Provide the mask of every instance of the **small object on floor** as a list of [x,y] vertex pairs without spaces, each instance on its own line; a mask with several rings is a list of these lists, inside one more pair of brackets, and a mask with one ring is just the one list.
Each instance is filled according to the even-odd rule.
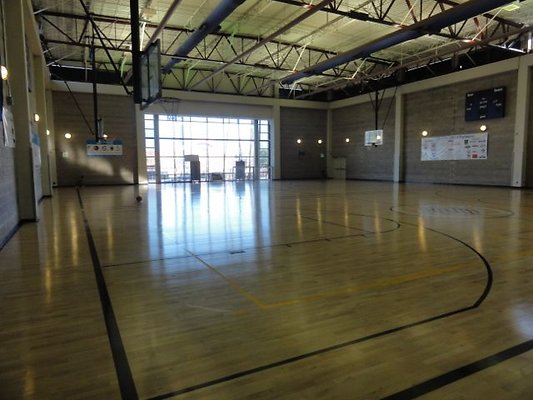
[[136,201],[138,202],[142,202],[142,198],[139,194],[137,197],[136,195]]

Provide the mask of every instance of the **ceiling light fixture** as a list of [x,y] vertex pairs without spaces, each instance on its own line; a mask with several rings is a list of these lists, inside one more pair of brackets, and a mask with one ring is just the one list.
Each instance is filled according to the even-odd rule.
[[483,124],[484,125],[481,125],[479,129],[481,130],[479,131],[485,132],[487,130],[487,126]]
[[9,75],[8,69],[4,65],[0,65],[0,71],[1,79],[6,81]]
[[302,142],[302,141],[299,137],[296,142],[298,143],[296,144],[301,144]]
[[71,139],[72,135],[72,134],[68,132],[66,133],[65,133],[64,137],[67,139]]
[[422,131],[421,135],[422,133],[422,137],[423,135],[425,137],[429,135],[427,134],[429,134],[427,130],[423,130],[425,131]]
[[35,122],[39,122],[40,118],[40,117],[38,113],[34,113],[33,118]]
[[322,139],[318,139],[317,142],[318,144],[322,144],[323,142],[323,140]]
[[510,12],[514,11],[518,9],[520,9],[520,7],[519,5],[515,3],[512,3],[502,7],[503,10]]
[[346,138],[345,141],[347,143],[351,142],[350,141],[350,138]]

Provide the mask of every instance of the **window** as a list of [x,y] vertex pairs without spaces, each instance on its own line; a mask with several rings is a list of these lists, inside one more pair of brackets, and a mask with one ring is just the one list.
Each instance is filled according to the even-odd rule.
[[[177,182],[190,181],[190,163],[184,159],[186,155],[195,155],[199,157],[201,169],[201,180],[210,180],[212,176],[222,177],[226,180],[245,179],[270,179],[270,121],[264,120],[166,115],[145,114],[146,156],[149,182]],[[245,171],[237,174],[237,161],[244,161]]]

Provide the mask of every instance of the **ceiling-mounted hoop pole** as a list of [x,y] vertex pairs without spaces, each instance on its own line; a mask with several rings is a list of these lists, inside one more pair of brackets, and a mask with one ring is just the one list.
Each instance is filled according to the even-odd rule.
[[140,59],[141,53],[140,49],[139,28],[139,4],[138,0],[130,0],[130,10],[132,51],[132,60],[133,82],[133,96],[135,104],[141,104],[142,102],[141,77],[140,72]]
[[99,142],[100,136],[98,118],[98,109],[97,86],[97,82],[96,59],[96,49],[94,45],[94,37],[93,35],[91,46],[91,56],[92,72],[93,102],[94,124],[94,130],[95,140]]
[[375,92],[375,97],[374,114],[375,130],[378,130],[378,118],[380,105],[379,96],[379,92],[378,88]]

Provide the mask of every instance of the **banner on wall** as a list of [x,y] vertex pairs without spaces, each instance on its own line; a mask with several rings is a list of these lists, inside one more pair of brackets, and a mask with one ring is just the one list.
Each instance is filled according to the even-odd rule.
[[8,147],[14,148],[16,143],[13,116],[11,111],[9,107],[2,107],[2,123],[3,127],[4,145]]
[[40,168],[41,166],[41,162],[40,143],[40,139],[38,133],[32,131],[31,138],[33,164],[34,168]]
[[123,145],[121,140],[105,141],[105,142],[93,140],[87,140],[86,144],[87,152],[87,156],[123,156]]
[[424,161],[463,160],[476,160],[487,159],[488,155],[488,132],[483,133],[454,135],[425,138],[421,138],[421,160]]

